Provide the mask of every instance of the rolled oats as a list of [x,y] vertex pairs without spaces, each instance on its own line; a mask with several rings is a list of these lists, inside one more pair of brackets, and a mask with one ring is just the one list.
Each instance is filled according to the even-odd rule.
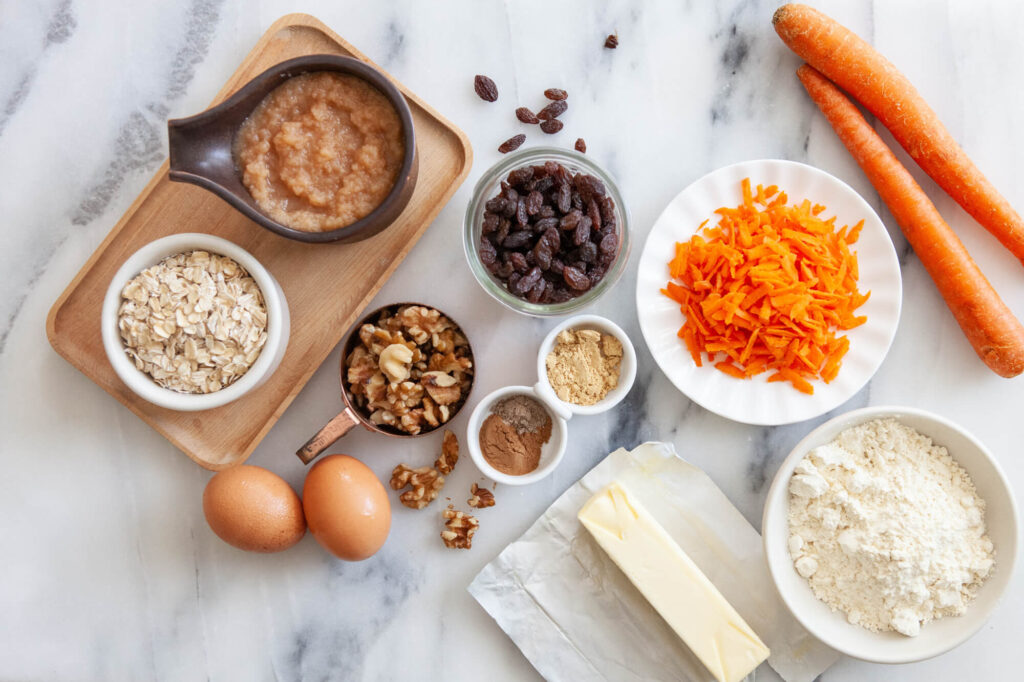
[[125,351],[139,370],[145,372],[160,386],[183,393],[212,393],[232,384],[249,370],[259,356],[267,340],[267,311],[262,293],[255,281],[238,263],[228,257],[198,250],[171,256],[138,274],[123,287],[118,315],[118,327]]

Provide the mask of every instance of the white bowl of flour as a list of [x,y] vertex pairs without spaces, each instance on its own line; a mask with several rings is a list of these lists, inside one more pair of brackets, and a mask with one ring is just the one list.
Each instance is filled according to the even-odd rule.
[[1013,576],[1017,553],[1018,515],[1010,486],[992,454],[970,434],[942,417],[912,408],[886,406],[859,409],[830,420],[807,435],[784,460],[768,493],[763,518],[763,539],[770,572],[784,602],[805,628],[826,644],[852,657],[880,663],[905,663],[937,656],[964,642],[984,624]]

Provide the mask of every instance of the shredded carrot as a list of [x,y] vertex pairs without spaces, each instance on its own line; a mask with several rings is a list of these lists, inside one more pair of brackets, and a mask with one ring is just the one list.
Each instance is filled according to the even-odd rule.
[[827,207],[806,200],[789,206],[787,195],[775,186],[751,188],[750,178],[741,181],[742,203],[734,208],[718,208],[719,224],[709,227],[706,220],[689,242],[676,244],[674,258],[668,263],[671,279],[661,292],[678,303],[686,321],[678,333],[697,366],[703,366],[703,357],[722,373],[742,379],[773,370],[768,382],[785,381],[808,395],[815,391],[810,381],[819,378],[828,383],[836,378],[849,345],[848,339],[835,333],[864,324],[866,317],[853,314],[869,298],[870,292],[862,295],[857,288],[857,258],[850,248],[858,239],[864,221],[836,230],[835,217],[825,220],[820,217]]

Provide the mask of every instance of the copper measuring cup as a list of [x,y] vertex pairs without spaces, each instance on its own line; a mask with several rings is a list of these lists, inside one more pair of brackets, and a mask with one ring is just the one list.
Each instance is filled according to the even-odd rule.
[[360,425],[370,431],[388,436],[409,438],[428,435],[442,428],[453,419],[468,401],[476,377],[476,365],[471,343],[468,350],[473,364],[473,373],[469,377],[469,386],[464,397],[451,411],[448,421],[438,426],[422,430],[416,434],[409,434],[385,424],[379,425],[372,422],[355,403],[347,385],[347,375],[346,361],[352,351],[359,342],[359,330],[364,324],[376,320],[383,311],[396,311],[403,306],[420,306],[436,310],[453,323],[458,330],[465,336],[465,329],[448,314],[435,307],[419,303],[405,303],[387,304],[366,315],[352,327],[348,334],[342,350],[340,362],[341,395],[344,405],[343,411],[333,418],[295,453],[305,464],[309,463],[354,427]]

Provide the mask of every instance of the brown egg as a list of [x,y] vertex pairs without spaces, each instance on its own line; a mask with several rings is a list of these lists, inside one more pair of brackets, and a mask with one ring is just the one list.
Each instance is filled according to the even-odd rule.
[[305,535],[306,525],[301,500],[285,480],[266,469],[250,465],[242,465],[218,472],[208,483],[203,494],[203,510],[210,528],[225,542],[243,550],[268,553],[284,550],[296,544]]
[[303,490],[303,505],[310,531],[323,547],[339,558],[350,561],[364,560],[376,553],[384,543],[389,533],[391,516],[390,504],[384,486],[371,470],[360,461],[347,455],[330,455],[316,462],[307,474]]

